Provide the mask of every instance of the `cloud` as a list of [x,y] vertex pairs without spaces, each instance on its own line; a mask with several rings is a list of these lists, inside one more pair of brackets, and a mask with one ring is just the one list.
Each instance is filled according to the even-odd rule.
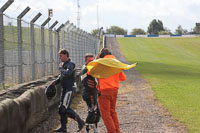
[[[91,31],[93,29],[97,28],[97,5],[98,3],[99,26],[108,27],[115,25],[119,26],[130,31],[134,28],[142,28],[146,30],[150,22],[154,19],[159,19],[163,22],[164,26],[174,31],[178,25],[182,25],[183,28],[191,29],[195,23],[200,21],[199,13],[200,11],[200,0],[139,0],[79,0],[81,9],[81,21],[80,19],[81,28],[87,31]],[[27,14],[29,21],[36,13],[40,12],[43,14],[41,18],[43,18],[42,21],[47,17],[47,12],[48,8],[53,8],[53,19],[58,20],[61,24],[69,20],[75,24],[77,23],[77,5],[76,0],[58,0],[54,1],[46,0],[38,0],[37,2],[34,0],[15,0],[13,4],[9,8],[6,12],[9,16],[16,17],[26,6],[30,6],[31,8],[30,12]],[[2,5],[8,0],[1,0],[0,3]]]

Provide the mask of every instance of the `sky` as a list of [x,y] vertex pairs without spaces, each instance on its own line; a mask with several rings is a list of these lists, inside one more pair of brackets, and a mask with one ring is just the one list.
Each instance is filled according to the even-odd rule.
[[[200,22],[200,0],[79,0],[80,10],[80,28],[85,31],[90,32],[94,29],[103,27],[104,31],[112,26],[118,26],[126,30],[130,33],[134,28],[143,28],[146,32],[150,22],[154,19],[158,19],[162,21],[164,26],[165,27],[171,30],[171,32],[175,32],[179,24],[185,29],[189,31],[195,27],[195,23]],[[45,20],[48,16],[48,9],[53,9],[53,16],[50,22],[51,25],[56,19],[59,22],[57,27],[68,20],[75,25],[77,25],[77,0],[15,0],[8,9],[4,13],[10,17],[15,18],[28,6],[32,9],[25,15],[23,19],[29,22],[38,12],[42,12],[42,16],[36,21],[36,24],[41,25]],[[2,7],[7,0],[0,0],[0,7]]]

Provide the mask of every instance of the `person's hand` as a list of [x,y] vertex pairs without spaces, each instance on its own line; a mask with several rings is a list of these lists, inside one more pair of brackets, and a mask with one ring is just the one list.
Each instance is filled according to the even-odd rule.
[[51,82],[51,85],[55,85],[55,80]]
[[62,68],[64,63],[63,62],[59,64],[59,68]]

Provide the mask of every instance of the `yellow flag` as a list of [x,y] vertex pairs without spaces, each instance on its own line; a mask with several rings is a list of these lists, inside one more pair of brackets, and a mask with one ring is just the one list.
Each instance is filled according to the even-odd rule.
[[135,63],[131,65],[125,64],[116,59],[112,58],[101,58],[96,60],[95,60],[91,62],[87,65],[87,68],[91,76],[92,75],[93,77],[100,78],[106,78],[113,75],[118,73],[124,70],[127,70],[136,66],[137,63]]

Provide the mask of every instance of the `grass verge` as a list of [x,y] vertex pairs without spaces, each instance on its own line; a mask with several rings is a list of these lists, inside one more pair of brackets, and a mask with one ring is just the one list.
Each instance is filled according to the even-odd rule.
[[196,132],[200,132],[200,69],[200,40],[199,36],[194,38],[118,38],[118,42],[120,43],[120,48],[122,52],[123,56],[125,56],[126,60],[132,63],[138,62],[136,69],[145,79],[149,81],[151,85],[153,90],[155,91],[155,95],[160,101],[163,105],[174,117],[176,119],[185,124],[191,133]]

